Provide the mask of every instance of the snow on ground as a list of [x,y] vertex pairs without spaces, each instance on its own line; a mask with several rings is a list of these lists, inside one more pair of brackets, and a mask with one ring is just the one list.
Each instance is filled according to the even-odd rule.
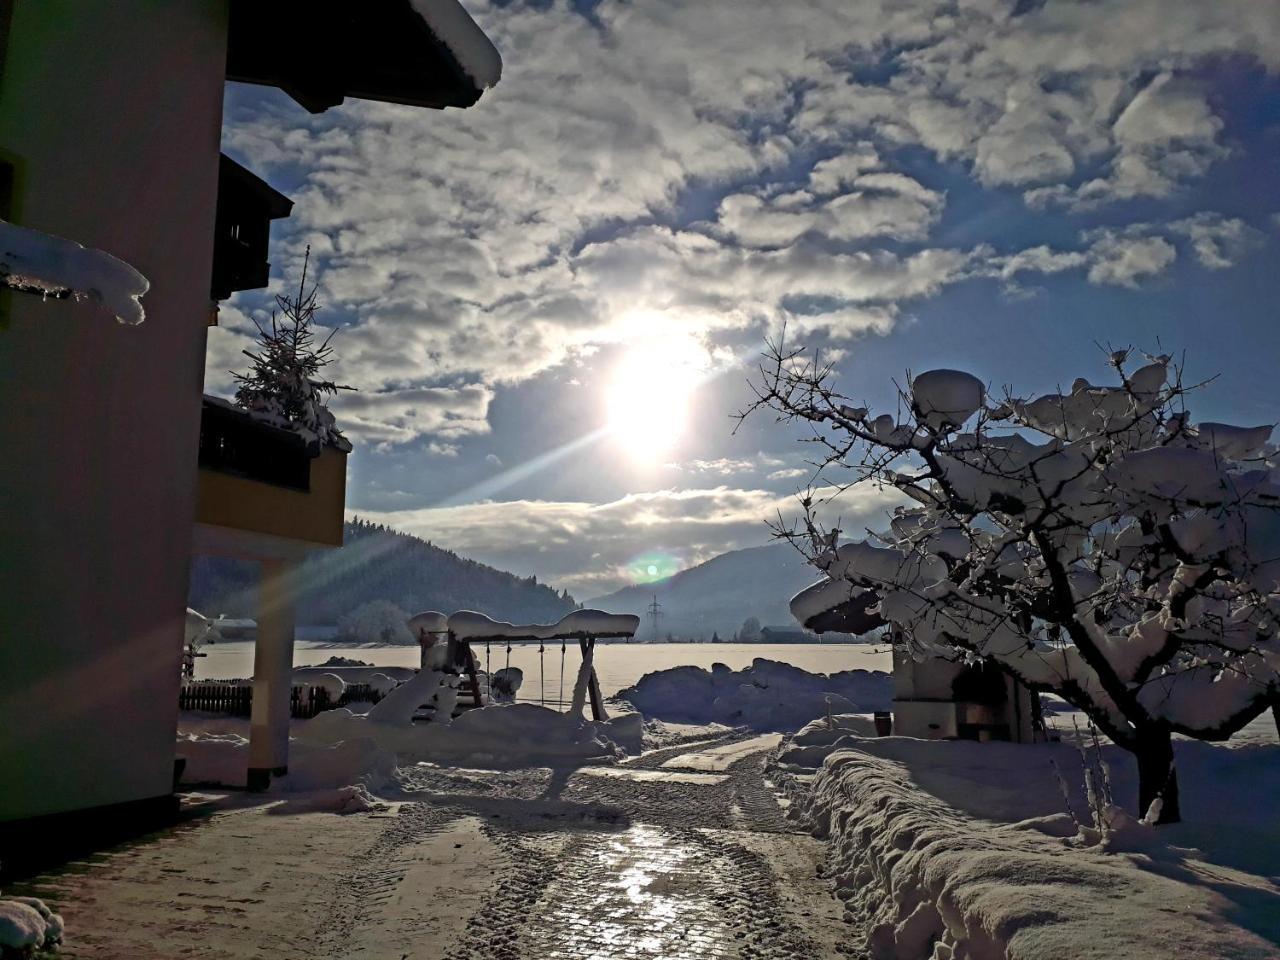
[[[1176,745],[1184,823],[1156,829],[1118,813],[1122,830],[1102,845],[1085,846],[1089,831],[1078,833],[1050,761],[1066,779],[1076,817],[1086,819],[1081,756],[1070,744],[1022,745],[860,737],[865,718],[837,718],[837,730],[817,720],[779,751],[775,772],[792,799],[792,811],[829,842],[828,868],[850,917],[866,924],[868,949],[874,960],[1046,960],[1102,958],[1273,958],[1280,954],[1280,887],[1274,874],[1280,858],[1280,817],[1273,800],[1280,789],[1280,745],[1255,745],[1234,748],[1184,741]],[[1118,804],[1132,811],[1136,795],[1136,772],[1128,755],[1109,745],[1103,748]]]
[[[544,766],[558,767],[610,763],[642,750],[644,729],[640,714],[619,711],[609,721],[596,723],[529,703],[497,705],[467,711],[450,723],[414,723],[394,711],[395,703],[387,698],[379,703],[392,708],[390,719],[377,720],[376,707],[365,713],[347,707],[326,711],[311,719],[292,721],[288,775],[272,780],[273,793],[323,792],[330,799],[315,798],[313,808],[352,812],[364,801],[352,794],[333,793],[341,788],[358,788],[375,795],[394,782],[397,768],[424,761],[493,769]],[[185,712],[180,719],[176,753],[187,760],[182,780],[188,784],[244,785],[248,761],[249,725],[246,719]]]
[[56,950],[63,938],[64,924],[61,916],[53,911],[40,899],[33,897],[0,898],[0,957],[25,957],[38,950]]
[[639,751],[642,728],[638,714],[625,714],[603,723],[579,719],[532,703],[513,703],[468,710],[449,724],[389,724],[343,709],[330,710],[294,726],[295,742],[326,744],[366,738],[397,757],[401,765],[422,761],[462,764],[496,769],[529,766],[563,766],[616,761],[626,755],[625,744]]
[[756,658],[751,666],[737,672],[717,662],[710,671],[689,665],[644,675],[635,685],[619,692],[618,698],[627,701],[647,716],[663,720],[745,726],[758,730],[795,730],[816,717],[834,714],[889,710],[892,682],[888,673],[853,670],[829,674],[812,673],[785,663]]

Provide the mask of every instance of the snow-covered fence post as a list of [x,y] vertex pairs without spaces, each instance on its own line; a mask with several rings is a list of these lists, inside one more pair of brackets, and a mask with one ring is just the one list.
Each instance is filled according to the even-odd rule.
[[[1269,440],[1272,428],[1191,421],[1179,367],[1158,356],[1133,370],[1126,350],[1109,357],[1120,384],[1100,387],[1078,378],[1068,393],[991,401],[981,380],[961,371],[932,370],[909,379],[895,414],[875,415],[834,389],[832,367],[771,343],[751,407],[812,425],[819,478],[801,499],[802,520],[776,523],[775,534],[794,543],[827,578],[811,595],[835,609],[871,592],[878,611],[913,654],[986,659],[1034,690],[1055,693],[1085,712],[1115,743],[1136,755],[1140,778],[1140,816],[1158,799],[1161,823],[1180,817],[1171,734],[1225,740],[1274,704],[1280,676],[1280,458]],[[860,481],[892,487],[915,505],[897,508],[887,530],[848,544],[818,517],[825,502]]]

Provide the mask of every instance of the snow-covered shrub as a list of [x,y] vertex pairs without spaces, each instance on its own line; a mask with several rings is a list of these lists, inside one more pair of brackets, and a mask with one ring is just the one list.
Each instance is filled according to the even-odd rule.
[[388,600],[374,600],[363,604],[338,620],[338,636],[345,641],[360,643],[411,644],[416,641],[406,625],[409,618],[403,609]]
[[991,661],[1035,690],[1053,692],[1082,710],[1115,742],[1135,754],[1141,771],[1140,813],[1160,799],[1161,823],[1179,819],[1171,733],[1225,740],[1269,707],[1280,686],[1280,461],[1267,441],[1272,428],[1192,422],[1178,368],[1159,356],[1133,370],[1126,350],[1110,357],[1119,384],[1100,387],[1078,378],[1068,393],[990,401],[982,382],[964,371],[936,370],[916,376],[901,394],[899,413],[875,416],[835,390],[830,369],[775,346],[755,406],[816,426],[812,438],[825,447],[824,471],[894,488],[915,504],[898,509],[887,530],[866,540],[845,543],[820,521],[821,496],[812,491],[803,498],[804,521],[776,531],[802,548],[827,579],[798,595],[792,611],[809,624],[873,594],[878,614],[914,654]]
[[[1041,804],[1027,801],[1027,773],[1044,770],[1044,754],[1070,755],[1065,744],[1026,746],[878,738],[830,752],[812,777],[790,783],[791,811],[828,844],[825,871],[857,929],[866,930],[865,949],[873,960],[1076,960],[1261,957],[1275,952],[1241,918],[1241,906],[1198,884],[1188,869],[1143,869],[1144,861],[1081,846],[1069,816],[1045,814],[1017,821]],[[1140,849],[1162,857],[1159,833],[1130,820],[1116,823],[1107,850]],[[1214,813],[1229,818],[1230,800]],[[922,787],[922,783],[937,784],[943,797]],[[1052,796],[1053,788],[1046,783],[1040,797]],[[1215,748],[1226,755],[1245,752]]]

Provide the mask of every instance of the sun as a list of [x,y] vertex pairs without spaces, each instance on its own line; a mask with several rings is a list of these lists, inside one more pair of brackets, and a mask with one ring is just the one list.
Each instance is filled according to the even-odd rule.
[[704,374],[706,352],[691,338],[675,336],[656,339],[632,344],[612,372],[607,389],[608,424],[611,433],[620,446],[638,463],[652,463],[672,450],[685,431],[693,395]]

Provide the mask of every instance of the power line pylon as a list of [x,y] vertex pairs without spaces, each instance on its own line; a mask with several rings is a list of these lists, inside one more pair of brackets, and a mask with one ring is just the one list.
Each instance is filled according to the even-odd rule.
[[656,642],[659,638],[659,620],[664,615],[662,612],[662,605],[658,602],[656,594],[654,594],[651,603],[648,607],[648,616],[650,617],[652,625],[652,639]]

